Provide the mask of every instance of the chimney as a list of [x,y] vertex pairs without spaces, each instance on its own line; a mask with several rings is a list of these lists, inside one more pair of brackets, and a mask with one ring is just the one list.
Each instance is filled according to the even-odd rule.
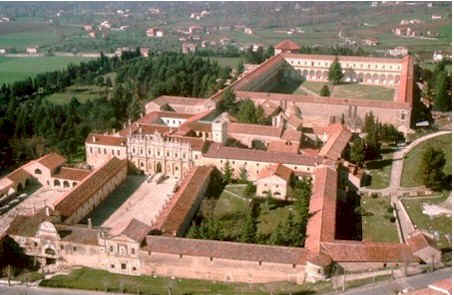
[[94,135],[92,138],[93,143],[97,142],[96,141],[96,137]]
[[92,229],[92,222],[91,218],[88,218],[88,229]]
[[49,207],[45,207],[45,210],[46,216],[50,216],[50,211]]

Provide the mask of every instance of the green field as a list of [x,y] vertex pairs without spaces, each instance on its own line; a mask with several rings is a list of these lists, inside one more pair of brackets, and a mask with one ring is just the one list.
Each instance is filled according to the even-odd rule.
[[446,163],[444,169],[444,173],[447,175],[451,175],[452,171],[451,165],[452,157],[451,153],[452,141],[452,137],[451,133],[446,135],[442,135],[423,142],[411,150],[405,157],[403,170],[401,180],[401,186],[406,187],[410,187],[419,186],[423,185],[423,180],[422,175],[419,168],[421,164],[422,159],[422,155],[424,151],[427,147],[431,146],[435,148],[440,148],[444,151],[445,155]]
[[90,58],[78,57],[70,57],[47,56],[43,57],[26,57],[22,58],[0,57],[0,84],[9,83],[20,80],[25,79],[30,76],[34,76],[39,73],[63,69],[68,65],[72,63],[77,64],[81,62],[90,60]]
[[390,176],[392,164],[392,151],[389,152],[382,155],[382,159],[370,161],[366,163],[366,169],[368,169],[371,179],[370,183],[367,187],[371,189],[382,189],[388,187],[389,185]]
[[447,197],[441,196],[437,196],[439,197],[431,198],[403,199],[403,203],[412,221],[417,227],[417,228],[425,230],[433,234],[435,231],[440,233],[440,238],[437,242],[437,246],[441,248],[441,249],[450,247],[449,240],[445,237],[447,236],[451,239],[451,228],[452,221],[450,216],[442,215],[432,217],[423,213],[423,203],[437,205],[445,201]]
[[333,86],[326,82],[306,81],[303,81],[305,82],[301,85],[304,87],[318,94],[319,94],[321,90],[324,85],[328,85],[330,89],[330,93],[332,89],[332,87]]
[[70,102],[73,97],[76,97],[79,102],[83,103],[90,99],[92,100],[97,99],[103,96],[105,96],[106,92],[106,87],[101,87],[93,85],[74,85],[69,87],[68,87],[62,92],[58,92],[51,95],[47,96],[47,100],[55,104],[65,104]]
[[379,86],[375,86],[358,84],[342,84],[340,85],[335,85],[331,92],[331,97],[342,98],[366,99],[381,100],[389,101],[393,100],[395,90],[392,88],[388,88]]
[[241,58],[239,57],[210,57],[209,59],[217,61],[217,63],[221,66],[225,67],[227,66],[233,69],[236,69],[241,60]]
[[399,242],[398,234],[396,224],[392,222],[384,216],[391,216],[392,213],[387,212],[387,208],[390,204],[390,197],[379,197],[375,198],[362,196],[361,199],[361,207],[368,212],[373,213],[369,216],[362,216],[363,240],[367,241],[382,242]]

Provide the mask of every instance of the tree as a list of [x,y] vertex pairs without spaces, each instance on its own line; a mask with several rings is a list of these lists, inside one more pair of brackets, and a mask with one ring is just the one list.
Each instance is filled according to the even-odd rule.
[[366,147],[363,139],[362,139],[358,137],[353,141],[353,143],[350,150],[350,161],[362,167],[364,163],[365,159],[365,153]]
[[326,85],[324,85],[320,91],[320,96],[322,96],[326,97],[330,96],[330,94],[329,87]]
[[436,82],[434,90],[434,109],[438,111],[444,111],[442,112],[450,111],[452,107],[452,101],[450,96],[448,92],[449,81],[448,80],[449,78],[446,72],[447,71],[442,70],[437,74],[436,78]]
[[223,92],[223,96],[221,101],[219,104],[219,109],[223,112],[227,111],[231,114],[232,114],[236,113],[237,109],[236,108],[236,97],[232,89],[229,87]]
[[227,160],[224,165],[223,172],[224,173],[223,178],[224,184],[228,184],[232,182],[233,176],[233,168],[231,166],[229,161]]
[[328,80],[332,82],[335,85],[339,84],[341,80],[343,77],[342,69],[337,57],[337,55],[330,67],[328,75]]
[[240,182],[244,183],[248,183],[248,173],[246,168],[242,167],[240,169],[239,179],[240,177]]
[[445,176],[443,170],[446,161],[444,153],[441,149],[436,149],[431,146],[426,148],[423,154],[420,169],[422,173],[423,178],[423,182],[425,186],[434,190],[438,190],[442,189],[443,185],[443,181]]
[[247,196],[251,197],[256,191],[256,187],[252,182],[248,181],[247,184],[245,192]]
[[241,241],[239,242],[249,243],[253,243],[256,241],[257,227],[256,223],[256,219],[253,215],[253,210],[251,209],[246,216],[246,220],[245,221],[242,225],[239,240]]
[[238,63],[237,68],[237,74],[238,76],[242,74],[244,71],[245,70],[243,61],[242,60]]

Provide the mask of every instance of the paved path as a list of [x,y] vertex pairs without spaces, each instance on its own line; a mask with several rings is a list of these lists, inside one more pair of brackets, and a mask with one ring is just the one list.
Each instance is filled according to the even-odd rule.
[[419,138],[414,141],[409,145],[393,153],[392,164],[390,179],[390,184],[387,188],[381,189],[377,189],[361,188],[360,191],[374,193],[374,192],[389,195],[394,195],[397,191],[402,193],[415,191],[425,187],[422,186],[406,188],[401,186],[401,177],[403,169],[404,159],[407,153],[412,149],[422,142],[441,135],[449,134],[453,131],[439,131]]
[[452,268],[447,268],[445,269],[439,270],[431,273],[427,273],[410,277],[407,277],[391,281],[387,281],[381,282],[374,284],[370,284],[363,287],[356,288],[348,290],[344,292],[338,291],[340,292],[330,293],[331,294],[337,294],[360,295],[365,295],[388,294],[395,294],[394,291],[403,289],[408,288],[418,289],[425,288],[430,284],[437,281],[447,278],[451,278],[452,274]]

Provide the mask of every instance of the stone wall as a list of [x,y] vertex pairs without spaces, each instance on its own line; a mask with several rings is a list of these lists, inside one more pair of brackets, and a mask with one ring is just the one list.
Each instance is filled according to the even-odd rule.
[[174,276],[183,278],[196,279],[213,280],[231,282],[258,283],[264,283],[280,281],[287,281],[297,283],[303,283],[305,278],[305,270],[304,265],[283,264],[253,261],[247,261],[228,259],[192,256],[150,252],[150,253],[141,251],[142,273],[148,275],[156,275],[170,277]]

